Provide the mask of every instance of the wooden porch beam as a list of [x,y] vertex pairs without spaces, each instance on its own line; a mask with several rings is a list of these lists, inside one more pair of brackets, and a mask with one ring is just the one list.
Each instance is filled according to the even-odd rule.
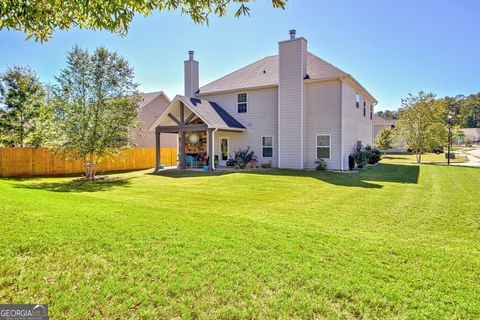
[[180,102],[180,120],[179,120],[181,124],[185,124],[185,106],[183,102]]
[[156,132],[173,133],[187,132],[202,131],[206,131],[208,128],[208,126],[204,124],[192,124],[194,125],[176,126],[160,126],[156,128]]
[[168,116],[178,125],[181,126],[182,124],[173,114],[169,113],[168,112]]
[[185,107],[183,102],[180,102],[180,124],[181,122],[180,129],[180,136],[181,140],[180,144],[180,166],[182,170],[186,168],[186,136],[184,128],[184,117]]
[[209,170],[213,170],[215,169],[214,160],[214,144],[213,146],[214,140],[214,130],[216,129],[209,128],[208,131],[208,150],[209,162],[208,167],[209,165]]
[[160,156],[161,147],[160,140],[160,132],[155,132],[156,142],[156,164],[155,171],[153,172],[157,173],[160,169],[160,165],[161,161]]
[[187,118],[185,121],[185,125],[188,125],[193,118],[195,118],[196,114],[192,112]]

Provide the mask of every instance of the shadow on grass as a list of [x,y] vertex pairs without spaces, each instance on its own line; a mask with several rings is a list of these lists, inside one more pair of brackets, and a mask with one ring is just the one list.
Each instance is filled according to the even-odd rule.
[[239,170],[235,171],[218,171],[214,172],[208,171],[192,171],[168,170],[152,175],[156,175],[171,178],[185,178],[198,177],[221,176],[238,173],[245,174],[280,176],[303,177],[317,179],[330,184],[351,187],[374,188],[382,188],[382,185],[374,182],[382,182],[405,183],[414,184],[418,183],[418,179],[420,168],[418,165],[408,165],[382,164],[377,166],[368,168],[363,170],[358,173],[342,173],[313,171],[291,170],[281,169],[265,170],[243,171]]
[[392,156],[386,155],[381,157],[383,158],[381,159],[396,160],[408,160],[408,157],[404,156],[405,157],[399,156]]
[[120,178],[115,178],[113,179],[100,180],[92,181],[80,181],[76,180],[59,182],[46,182],[27,184],[19,184],[15,185],[15,188],[20,188],[42,190],[50,191],[55,192],[94,192],[105,191],[111,189],[115,187],[127,187],[130,183],[130,179]]

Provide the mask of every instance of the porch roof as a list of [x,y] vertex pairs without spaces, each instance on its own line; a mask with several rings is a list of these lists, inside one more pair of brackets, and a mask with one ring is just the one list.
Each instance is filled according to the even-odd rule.
[[193,113],[205,123],[208,128],[235,131],[245,131],[246,129],[243,125],[220,106],[217,103],[204,100],[177,95],[168,106],[153,123],[149,130],[154,130],[160,126],[168,126],[172,123],[169,114],[173,113],[176,108],[179,108],[181,102]]

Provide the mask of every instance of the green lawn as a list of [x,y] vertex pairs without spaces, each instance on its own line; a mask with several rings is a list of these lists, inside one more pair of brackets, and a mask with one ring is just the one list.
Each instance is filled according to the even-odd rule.
[[270,171],[210,175],[204,172],[169,173],[158,176],[141,173],[120,174],[122,179],[92,183],[71,182],[71,178],[0,179],[0,303],[48,303],[51,319],[159,319],[174,318],[265,319],[269,318],[336,319],[480,319],[480,168],[396,164],[391,162],[350,174],[314,172]]
[[[416,156],[413,154],[388,154],[383,157],[382,163],[416,163]],[[444,153],[440,154],[430,153],[425,153],[427,154],[422,154],[421,161],[423,163],[443,164],[447,164],[447,160]],[[451,159],[451,163],[461,163],[465,162],[465,156],[455,154],[455,159]]]

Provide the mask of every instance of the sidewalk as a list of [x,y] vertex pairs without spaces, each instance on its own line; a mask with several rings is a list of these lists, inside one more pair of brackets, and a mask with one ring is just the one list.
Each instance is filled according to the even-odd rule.
[[480,147],[476,147],[476,149],[471,150],[462,152],[462,156],[463,155],[467,156],[469,161],[464,163],[456,163],[453,165],[463,166],[476,167],[480,167]]

